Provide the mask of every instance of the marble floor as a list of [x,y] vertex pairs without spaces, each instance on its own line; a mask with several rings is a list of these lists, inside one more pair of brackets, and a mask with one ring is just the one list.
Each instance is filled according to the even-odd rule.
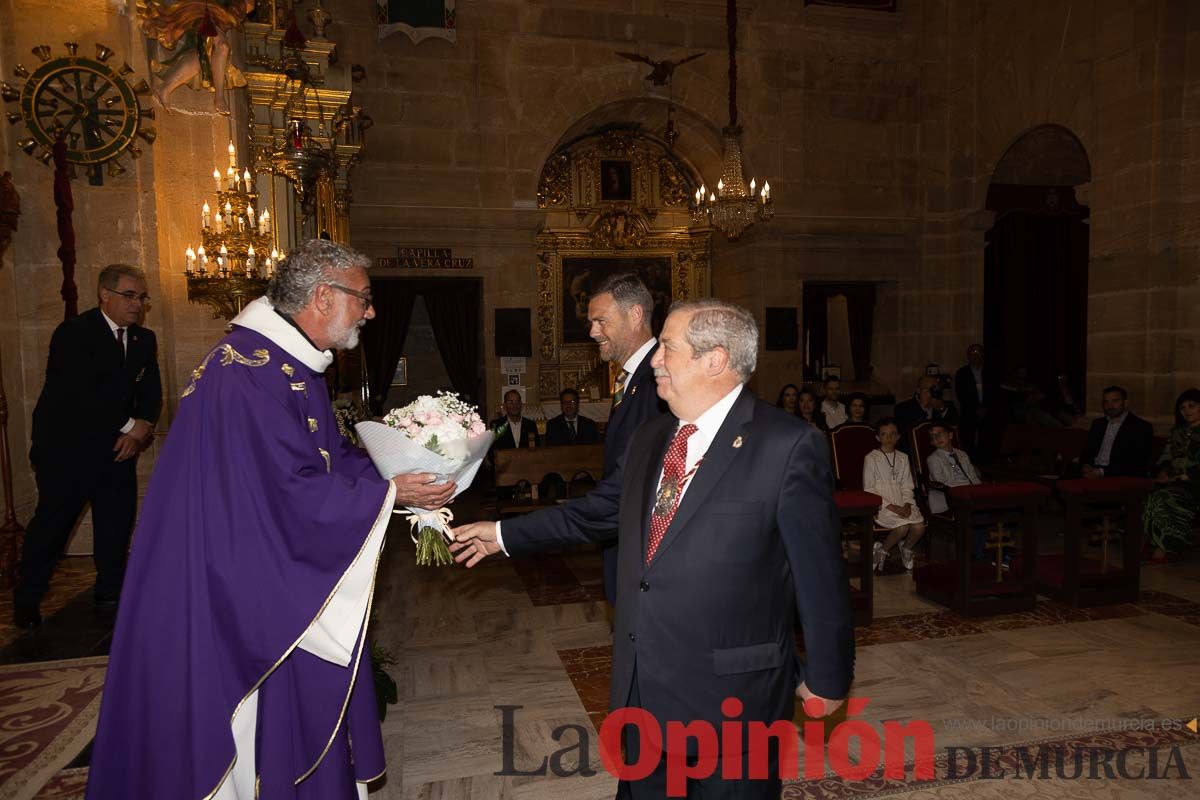
[[[908,574],[883,575],[876,580],[876,622],[858,630],[857,674],[853,695],[870,701],[857,716],[882,733],[884,721],[927,720],[933,728],[938,758],[936,781],[886,781],[880,772],[857,781],[828,776],[785,785],[784,799],[895,795],[925,798],[994,797],[1192,797],[1195,791],[1176,766],[1165,779],[1067,778],[1011,779],[1015,745],[1037,743],[1069,753],[1097,748],[1157,750],[1161,762],[1180,763],[1192,778],[1200,771],[1200,736],[1180,725],[1200,713],[1200,559],[1145,568],[1138,602],[1077,611],[1045,600],[1032,613],[964,620],[916,596]],[[370,795],[377,800],[540,800],[612,798],[616,781],[601,768],[596,731],[604,716],[611,654],[609,613],[600,588],[600,558],[594,551],[553,554],[522,561],[493,557],[476,568],[417,568],[407,536],[397,527],[383,559],[376,596],[374,639],[397,660],[390,668],[401,698],[382,723],[390,771]],[[93,618],[87,592],[55,601],[61,609],[38,633],[18,637],[0,626],[0,663],[104,654],[108,643],[104,621]],[[945,774],[948,746],[992,756],[1009,765],[1009,780]],[[85,565],[70,560],[59,595],[86,584]],[[544,758],[569,775],[536,774]],[[1149,732],[1131,720],[1171,720]],[[77,773],[63,773],[60,784],[79,783]],[[511,736],[504,737],[505,713],[511,715]],[[86,765],[86,752],[70,766]]]

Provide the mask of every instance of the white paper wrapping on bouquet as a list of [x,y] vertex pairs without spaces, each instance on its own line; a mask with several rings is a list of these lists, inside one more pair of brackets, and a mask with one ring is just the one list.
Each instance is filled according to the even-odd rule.
[[454,497],[469,487],[493,442],[494,434],[490,431],[469,439],[442,443],[441,447],[448,455],[443,456],[429,450],[399,430],[375,421],[363,421],[354,425],[359,439],[382,477],[389,479],[398,475],[426,472],[437,474],[439,484],[451,479],[457,484]]

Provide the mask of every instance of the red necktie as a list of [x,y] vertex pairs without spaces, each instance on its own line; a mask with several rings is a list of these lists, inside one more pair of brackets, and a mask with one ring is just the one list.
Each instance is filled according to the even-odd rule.
[[685,473],[688,438],[699,429],[696,425],[688,423],[679,428],[667,451],[664,461],[663,473],[652,514],[650,533],[647,547],[646,564],[650,563],[672,520],[678,507],[680,496],[690,475]]

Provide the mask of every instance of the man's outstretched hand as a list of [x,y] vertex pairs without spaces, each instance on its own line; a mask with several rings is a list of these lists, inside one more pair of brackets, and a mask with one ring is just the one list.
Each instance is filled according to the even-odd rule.
[[396,487],[395,505],[409,506],[431,510],[441,508],[453,497],[457,485],[452,481],[440,484],[434,482],[439,478],[435,473],[417,473],[395,476],[392,480]]
[[489,521],[482,521],[451,528],[454,541],[448,545],[458,563],[465,562],[467,567],[471,568],[488,556],[501,552],[497,537],[497,523]]

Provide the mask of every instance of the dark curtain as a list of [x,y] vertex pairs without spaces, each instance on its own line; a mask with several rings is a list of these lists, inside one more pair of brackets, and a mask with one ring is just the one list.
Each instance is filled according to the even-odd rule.
[[371,398],[371,413],[377,416],[383,413],[382,409],[399,359],[402,354],[412,316],[417,293],[406,281],[392,280],[374,280],[372,284],[373,301],[376,317],[362,329],[363,358],[366,365]]
[[480,287],[476,281],[445,281],[424,285],[421,291],[437,345],[454,389],[462,398],[474,403],[482,402],[479,385],[480,349]]
[[[876,287],[873,283],[859,282],[842,283],[827,283],[805,284],[803,291],[803,324],[809,361],[805,366],[805,372],[818,381],[821,377],[814,368],[818,360],[823,368],[828,365],[828,303],[831,298],[841,295],[846,297],[854,380],[867,380],[870,370]],[[843,377],[849,379],[849,375],[843,373]]]
[[1001,214],[986,236],[984,342],[987,361],[985,393],[997,398],[999,383],[1011,378],[1019,367],[1027,369],[1029,382],[1041,389],[1051,403],[1057,402],[1057,376],[1064,373],[1075,401],[1081,405],[1085,402],[1087,358],[1086,335],[1088,228],[1080,212],[1050,214],[1019,210]]

